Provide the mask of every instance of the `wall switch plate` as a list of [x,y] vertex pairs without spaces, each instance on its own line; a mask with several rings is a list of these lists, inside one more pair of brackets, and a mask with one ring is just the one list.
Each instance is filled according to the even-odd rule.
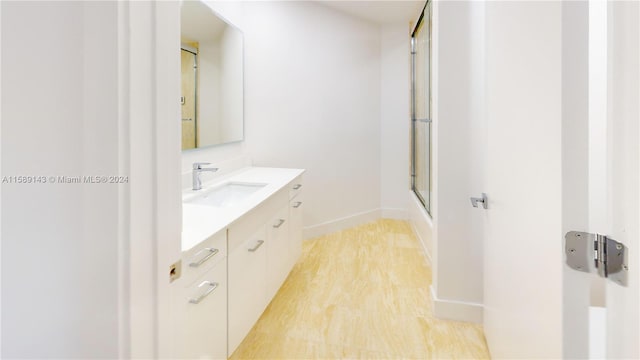
[[171,265],[170,266],[169,277],[170,283],[180,278],[181,274],[181,260],[180,260],[175,263]]

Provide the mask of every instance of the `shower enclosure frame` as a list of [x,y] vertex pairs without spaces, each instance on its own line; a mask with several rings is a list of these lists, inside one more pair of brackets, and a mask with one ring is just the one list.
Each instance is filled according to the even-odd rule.
[[[193,82],[194,86],[194,94],[195,94],[193,102],[194,109],[193,110],[194,115],[192,120],[194,125],[194,149],[199,148],[199,131],[198,118],[199,114],[198,109],[198,60],[198,49],[185,44],[181,44],[181,50],[193,54],[193,74],[194,78]],[[186,121],[183,118],[182,121]]]
[[[429,214],[431,214],[432,161],[432,95],[432,58],[432,1],[428,0],[425,5],[417,22],[411,33],[411,189]],[[427,50],[428,66],[425,70],[428,74],[428,83],[426,84],[427,100],[429,104],[427,118],[418,118],[417,109],[417,73],[417,55],[418,49],[417,36],[421,31],[427,31],[428,46]],[[417,154],[420,139],[416,135],[418,127],[422,123],[426,123],[428,134],[426,138],[426,144],[422,145],[428,151],[425,168],[428,172],[424,180],[427,184],[423,194],[416,185],[419,180],[417,170],[418,166],[416,165],[419,160]]]

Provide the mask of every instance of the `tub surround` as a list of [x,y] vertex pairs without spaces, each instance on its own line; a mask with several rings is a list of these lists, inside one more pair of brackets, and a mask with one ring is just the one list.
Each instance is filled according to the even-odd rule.
[[[203,183],[202,190],[195,191],[191,190],[183,190],[182,251],[187,251],[207,239],[212,235],[231,226],[235,222],[269,198],[299,176],[304,173],[303,169],[268,168],[260,167],[245,167],[213,179]],[[223,185],[229,182],[240,183],[267,184],[245,199],[235,206],[221,207],[183,203],[188,199]]]

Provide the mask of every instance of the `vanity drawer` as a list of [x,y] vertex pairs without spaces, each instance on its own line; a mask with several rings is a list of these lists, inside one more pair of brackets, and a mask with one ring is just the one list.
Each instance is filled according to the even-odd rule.
[[202,274],[205,270],[210,268],[224,259],[227,255],[227,236],[226,229],[218,232],[188,251],[183,252],[182,261],[182,267],[184,282],[189,283]]
[[178,332],[180,341],[180,359],[227,359],[227,267],[226,258],[210,269],[203,272],[199,278],[181,290],[180,301],[175,305],[181,311],[184,324]]
[[265,224],[270,221],[277,212],[288,203],[288,189],[282,189],[267,199],[260,205],[232,224],[229,228],[229,240],[228,244],[230,253],[257,230],[260,227],[264,227]]
[[302,179],[302,175],[300,175],[290,183],[289,184],[289,199],[293,199],[294,198],[302,191],[303,185]]

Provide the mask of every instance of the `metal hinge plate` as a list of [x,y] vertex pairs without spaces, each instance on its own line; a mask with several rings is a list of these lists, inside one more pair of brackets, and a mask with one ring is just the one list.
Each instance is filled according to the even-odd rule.
[[572,231],[565,234],[565,246],[566,262],[569,267],[578,271],[592,273],[596,273],[600,276],[611,280],[623,286],[627,286],[628,260],[628,252],[625,245],[603,235],[583,232]]

